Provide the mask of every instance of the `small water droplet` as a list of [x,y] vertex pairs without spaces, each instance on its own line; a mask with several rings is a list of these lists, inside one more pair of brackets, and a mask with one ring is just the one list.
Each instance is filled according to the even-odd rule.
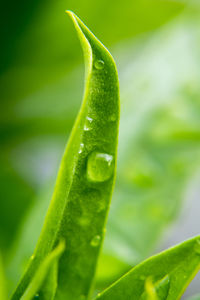
[[200,255],[200,240],[199,238],[196,242],[196,243],[194,247],[195,253],[198,255]]
[[35,255],[33,254],[30,258],[32,261],[34,259]]
[[39,298],[39,294],[36,294],[34,298],[34,300],[38,300]]
[[84,144],[81,143],[80,145],[79,152],[77,153],[81,154],[83,152]]
[[90,117],[88,117],[86,118],[89,123],[92,123],[93,121],[94,120]]
[[86,121],[84,126],[84,130],[86,131],[90,131],[92,129],[91,125],[93,121],[94,120],[90,117],[86,117]]
[[95,61],[95,65],[94,63],[95,68],[100,70],[104,68],[104,61],[102,60],[99,60]]
[[97,295],[97,297],[98,299],[101,295],[99,292]]
[[94,151],[89,155],[87,165],[87,175],[89,179],[90,180],[96,182],[103,182],[107,180],[112,176],[114,169],[114,161],[113,156],[105,153],[101,153],[97,152]]
[[85,124],[84,127],[84,131],[88,131],[92,129]]
[[101,240],[101,239],[100,235],[98,235],[94,236],[94,237],[91,241],[91,243],[90,243],[92,247],[97,247],[99,244]]

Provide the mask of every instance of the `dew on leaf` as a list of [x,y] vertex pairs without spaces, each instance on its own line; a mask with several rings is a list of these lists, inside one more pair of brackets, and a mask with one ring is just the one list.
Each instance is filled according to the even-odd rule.
[[91,123],[92,125],[93,119],[90,117],[86,117],[85,125],[84,126],[84,130],[86,131],[90,131],[92,128]]
[[81,143],[80,145],[79,152],[77,153],[81,154],[83,152],[84,144]]
[[102,60],[96,60],[94,65],[96,69],[99,69],[100,70],[104,68],[104,61]]
[[90,117],[87,117],[86,120],[90,123],[94,122],[92,121],[94,120]]
[[84,127],[84,131],[88,131],[92,129],[91,128],[85,124]]
[[88,179],[94,182],[103,182],[107,180],[112,176],[114,169],[114,161],[113,156],[105,153],[101,153],[93,151],[90,155],[89,155],[87,163],[87,173]]
[[99,244],[101,240],[101,239],[100,235],[98,235],[94,236],[94,237],[91,241],[91,243],[90,243],[92,247],[97,247]]

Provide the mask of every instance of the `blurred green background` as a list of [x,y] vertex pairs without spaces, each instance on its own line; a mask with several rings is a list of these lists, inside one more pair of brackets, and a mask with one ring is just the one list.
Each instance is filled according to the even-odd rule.
[[[80,45],[71,22],[65,13],[66,9],[73,10],[87,25],[112,53],[117,64],[119,74],[121,95],[121,114],[117,180],[108,221],[106,238],[97,273],[97,290],[105,287],[119,276],[146,257],[175,242],[199,233],[198,213],[194,222],[195,210],[200,211],[199,196],[192,191],[199,188],[200,153],[200,1],[177,0],[152,0],[96,1],[42,0],[16,1],[2,2],[1,16],[0,83],[1,98],[0,121],[0,246],[9,284],[7,288],[11,291],[22,273],[27,261],[33,250],[53,191],[56,175],[65,145],[81,103],[84,85],[84,63]],[[191,225],[187,214],[193,221],[191,229],[183,225]],[[192,294],[197,290],[195,286],[187,294]]]

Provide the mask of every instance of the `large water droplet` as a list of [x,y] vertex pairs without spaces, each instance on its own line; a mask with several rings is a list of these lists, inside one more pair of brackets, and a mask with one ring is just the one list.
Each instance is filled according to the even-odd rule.
[[196,243],[194,247],[195,253],[198,255],[200,255],[200,240],[199,238],[196,242]]
[[100,70],[104,68],[104,61],[102,60],[96,60],[94,65],[96,69],[99,69]]
[[96,182],[103,182],[107,180],[112,176],[114,169],[114,161],[113,156],[105,153],[101,153],[97,152],[94,151],[89,155],[87,165],[87,175],[89,179],[90,180]]
[[91,243],[90,243],[92,247],[97,247],[100,243],[101,239],[100,235],[98,235],[94,236],[94,237],[91,241]]

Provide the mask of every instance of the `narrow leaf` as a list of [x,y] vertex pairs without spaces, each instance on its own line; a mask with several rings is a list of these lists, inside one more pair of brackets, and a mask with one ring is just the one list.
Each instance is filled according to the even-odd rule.
[[1,300],[5,300],[7,299],[6,294],[6,286],[5,277],[3,264],[1,254],[0,252],[0,298]]
[[53,300],[54,298],[57,286],[57,275],[58,261],[65,248],[65,244],[62,240],[57,247],[48,255],[39,267],[33,278],[21,299],[22,300],[31,300],[36,296],[41,294],[39,292],[42,286],[46,293],[42,293],[42,299],[45,300]]
[[68,12],[73,21],[82,45],[86,64],[86,77],[85,92],[82,106],[76,121],[70,138],[62,160],[53,197],[47,215],[44,226],[35,251],[34,256],[11,300],[18,300],[23,294],[40,263],[44,258],[51,251],[58,239],[63,238],[67,243],[66,249],[59,263],[58,278],[58,287],[55,299],[80,299],[87,298],[90,292],[99,253],[104,236],[106,221],[115,178],[119,115],[119,92],[117,71],[113,59],[108,51],[79,19],[72,12]]
[[101,294],[98,295],[96,299],[101,300],[108,300],[112,299],[119,300],[130,300],[146,299],[152,299],[147,297],[151,293],[146,291],[145,282],[150,276],[158,299],[163,300],[165,299],[170,300],[174,300],[179,299],[188,285],[200,268],[200,236],[198,236],[181,244],[165,251],[148,259],[134,268]]

